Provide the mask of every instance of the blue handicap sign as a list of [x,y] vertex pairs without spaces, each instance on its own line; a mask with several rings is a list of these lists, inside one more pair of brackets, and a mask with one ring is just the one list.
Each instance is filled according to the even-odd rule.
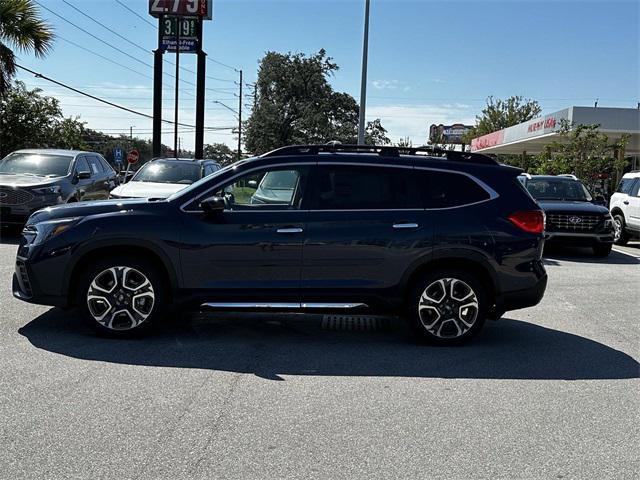
[[123,156],[124,154],[123,149],[119,148],[115,148],[113,151],[114,161],[117,163],[122,163],[123,161]]

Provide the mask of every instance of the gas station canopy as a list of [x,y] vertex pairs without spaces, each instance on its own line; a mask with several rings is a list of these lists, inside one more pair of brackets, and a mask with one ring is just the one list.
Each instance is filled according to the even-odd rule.
[[608,135],[612,143],[626,134],[630,136],[626,149],[625,154],[631,156],[640,155],[640,109],[624,108],[609,108],[572,106],[557,112],[547,115],[473,139],[471,147],[471,151],[489,154],[534,154],[542,152],[547,145],[555,141],[563,141],[558,132],[561,126],[561,122],[564,118],[572,125],[599,125],[599,131]]

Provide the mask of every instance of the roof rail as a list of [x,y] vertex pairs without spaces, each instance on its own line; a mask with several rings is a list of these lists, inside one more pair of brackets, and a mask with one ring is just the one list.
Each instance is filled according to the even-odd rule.
[[261,157],[268,157],[290,155],[316,155],[320,153],[376,153],[381,156],[417,155],[419,153],[426,153],[432,156],[445,157],[447,160],[492,165],[500,165],[497,161],[492,158],[482,154],[441,149],[429,146],[411,147],[336,144],[333,142],[329,144],[297,145],[284,147],[265,153]]

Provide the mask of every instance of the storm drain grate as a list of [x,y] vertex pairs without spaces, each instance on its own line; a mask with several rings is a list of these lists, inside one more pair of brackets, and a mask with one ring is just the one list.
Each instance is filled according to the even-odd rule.
[[340,331],[364,331],[368,332],[375,331],[380,331],[389,330],[391,323],[390,318],[386,317],[364,316],[342,315],[323,315],[321,326],[323,330]]

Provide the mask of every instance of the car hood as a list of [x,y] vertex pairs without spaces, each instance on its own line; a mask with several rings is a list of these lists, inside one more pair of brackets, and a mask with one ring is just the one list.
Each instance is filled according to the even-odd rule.
[[153,183],[155,182],[141,182],[131,181],[123,185],[119,186],[112,190],[111,194],[123,197],[148,198],[165,198],[189,186],[189,184]]
[[64,218],[85,217],[92,215],[96,215],[130,211],[133,210],[148,210],[159,206],[159,204],[167,204],[163,201],[157,202],[151,202],[146,199],[118,200],[104,200],[85,202],[76,202],[44,208],[32,214],[27,223],[31,224]]
[[11,175],[13,174],[4,174],[0,173],[0,186],[17,187],[23,187],[36,186],[40,187],[55,183],[62,177],[41,177],[19,174]]
[[538,201],[538,204],[542,207],[545,212],[549,213],[560,212],[600,214],[605,214],[609,211],[606,207],[588,202],[574,201]]

